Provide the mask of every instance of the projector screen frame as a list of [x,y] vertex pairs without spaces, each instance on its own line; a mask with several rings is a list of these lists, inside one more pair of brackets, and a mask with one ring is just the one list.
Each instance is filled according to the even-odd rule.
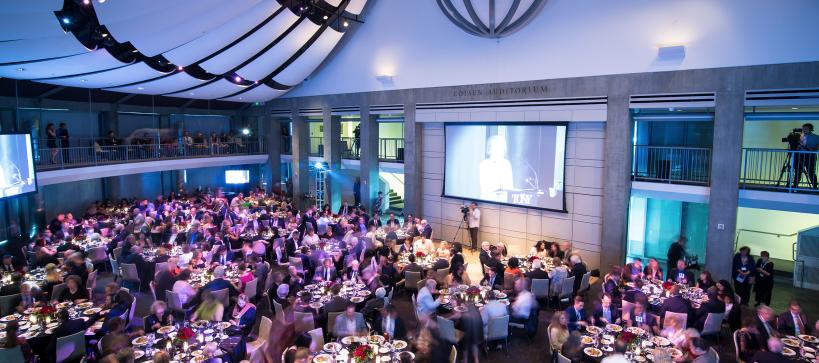
[[[478,121],[467,121],[463,122],[452,121],[448,122],[444,122],[444,133],[443,137],[444,145],[444,169],[442,183],[441,197],[446,198],[470,202],[493,204],[528,209],[534,209],[569,214],[566,205],[566,164],[567,156],[566,149],[568,145],[568,132],[569,122],[565,121],[520,121],[498,122],[488,121],[484,122]],[[526,206],[510,203],[500,202],[474,198],[468,198],[461,196],[446,195],[446,181],[447,173],[446,169],[447,155],[447,147],[446,143],[447,137],[447,126],[471,126],[496,126],[500,125],[505,126],[562,126],[566,127],[565,132],[566,145],[564,145],[563,162],[563,174],[562,205],[562,209],[557,209],[532,206]]]
[[34,137],[31,132],[7,131],[0,131],[0,135],[26,135],[29,141],[31,156],[31,160],[30,158],[32,168],[34,183],[34,189],[30,191],[10,196],[5,197],[0,195],[0,201],[7,200],[11,200],[33,194],[37,193],[39,190],[39,186],[37,180],[37,176],[38,172],[36,169],[36,165],[35,161],[36,151],[34,147]]

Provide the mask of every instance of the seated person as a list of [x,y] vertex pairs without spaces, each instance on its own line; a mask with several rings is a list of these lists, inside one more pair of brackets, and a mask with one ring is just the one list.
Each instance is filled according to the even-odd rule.
[[354,303],[349,303],[346,307],[344,314],[337,315],[335,322],[333,336],[340,338],[348,336],[360,336],[367,333],[367,327],[362,314],[355,312],[356,306]]
[[238,296],[237,301],[232,313],[230,322],[247,332],[252,328],[256,318],[256,308],[254,304],[250,303],[246,295],[243,293]]
[[172,325],[174,321],[172,314],[166,314],[167,307],[166,303],[160,300],[156,300],[151,306],[151,314],[145,318],[145,327],[146,332],[150,333],[154,332],[161,327],[166,326]]
[[622,320],[620,310],[612,304],[612,297],[609,293],[604,293],[601,299],[600,305],[596,307],[592,314],[592,322],[595,326],[602,327],[608,324],[620,324]]
[[67,288],[63,290],[59,297],[57,299],[58,302],[64,302],[68,301],[75,302],[80,302],[89,299],[88,290],[82,287],[82,281],[80,277],[75,275],[71,275],[66,278],[66,284]]
[[569,332],[577,331],[587,326],[588,325],[586,313],[584,307],[585,304],[581,296],[575,296],[573,300],[573,305],[566,309],[565,312],[568,319],[568,324]]
[[672,269],[667,276],[667,280],[680,284],[691,286],[696,282],[692,273],[686,270],[686,265],[685,260],[681,259],[677,261],[676,268]]
[[646,306],[644,302],[639,301],[634,304],[632,313],[623,318],[627,327],[638,327],[652,334],[656,335],[660,335],[658,318],[656,316],[650,315],[646,312]]
[[223,304],[217,300],[212,291],[208,290],[203,290],[201,295],[202,301],[192,315],[190,321],[193,322],[200,320],[213,321],[217,322],[222,321],[224,310]]

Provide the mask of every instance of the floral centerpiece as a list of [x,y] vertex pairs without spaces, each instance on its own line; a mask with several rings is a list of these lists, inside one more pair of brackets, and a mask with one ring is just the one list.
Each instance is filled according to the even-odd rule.
[[539,257],[535,255],[533,255],[528,257],[528,261],[529,263],[533,263],[535,260],[539,260]]
[[417,258],[422,258],[426,256],[426,254],[422,251],[418,251],[414,253]]
[[361,344],[356,347],[353,352],[352,357],[353,362],[358,363],[369,361],[373,359],[375,355],[375,353],[371,346],[366,344]]
[[481,290],[476,286],[472,286],[468,288],[467,288],[465,292],[467,299],[473,301],[473,302],[477,302],[478,298],[479,294],[480,296]]
[[176,335],[174,339],[174,344],[179,345],[180,345],[191,340],[191,339],[195,338],[196,335],[194,331],[189,327],[182,327]]
[[667,291],[671,289],[674,285],[675,284],[669,281],[664,281],[666,282],[663,282],[661,286],[662,286],[663,290]]
[[621,333],[619,337],[618,338],[623,344],[627,346],[629,350],[634,349],[636,345],[640,344],[638,335],[631,332],[626,331],[622,333]]
[[56,307],[49,305],[45,305],[47,306],[44,306],[34,310],[33,315],[35,315],[38,319],[40,321],[44,323],[46,318],[49,317],[53,317],[53,316],[57,311]]

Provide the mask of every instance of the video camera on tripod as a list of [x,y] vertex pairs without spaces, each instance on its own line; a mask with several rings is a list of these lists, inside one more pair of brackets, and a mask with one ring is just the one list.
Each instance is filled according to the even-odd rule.
[[463,216],[462,217],[465,222],[468,218],[468,217],[470,210],[468,206],[462,206],[461,205],[460,210]]
[[800,149],[800,146],[802,134],[802,128],[794,128],[787,136],[781,139],[782,142],[788,143],[788,150],[794,151]]

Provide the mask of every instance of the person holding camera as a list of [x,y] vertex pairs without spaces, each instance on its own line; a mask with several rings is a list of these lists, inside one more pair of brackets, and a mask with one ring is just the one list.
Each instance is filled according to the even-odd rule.
[[793,180],[793,187],[798,188],[803,172],[807,174],[808,181],[812,189],[817,189],[817,176],[816,171],[817,155],[816,151],[819,151],[819,136],[812,133],[814,128],[811,123],[807,123],[802,126],[802,134],[799,140],[799,150],[804,151],[809,151],[812,153],[794,153],[794,159],[795,177]]
[[469,209],[466,216],[470,235],[471,243],[471,249],[476,251],[478,244],[478,231],[480,223],[480,211],[477,207],[477,202],[472,202],[469,207]]

